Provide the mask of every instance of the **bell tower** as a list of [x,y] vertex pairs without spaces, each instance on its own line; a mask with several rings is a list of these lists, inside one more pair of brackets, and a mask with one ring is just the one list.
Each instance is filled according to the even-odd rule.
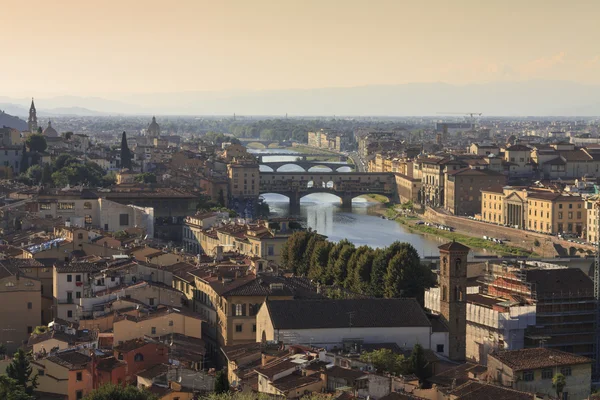
[[449,358],[454,361],[464,361],[466,357],[466,298],[467,276],[467,258],[470,248],[454,241],[449,243],[439,246],[440,254],[440,275],[439,279],[440,295],[440,308],[441,314],[449,330],[449,348],[448,350]]
[[32,100],[31,105],[29,110],[28,127],[30,133],[37,133],[38,129],[38,125],[37,118],[36,109],[34,104],[34,100],[32,97]]

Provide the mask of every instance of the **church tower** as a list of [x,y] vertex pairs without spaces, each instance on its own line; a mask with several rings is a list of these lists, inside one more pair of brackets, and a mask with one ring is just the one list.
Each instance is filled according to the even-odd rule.
[[449,358],[454,361],[464,361],[466,357],[466,298],[467,276],[467,258],[470,248],[454,241],[449,243],[439,246],[440,254],[440,275],[439,279],[440,293],[440,308],[441,314],[449,330],[449,348],[448,350]]
[[32,100],[31,105],[29,110],[28,127],[30,133],[37,133],[38,129],[37,117],[36,110],[34,103],[34,99],[32,97]]

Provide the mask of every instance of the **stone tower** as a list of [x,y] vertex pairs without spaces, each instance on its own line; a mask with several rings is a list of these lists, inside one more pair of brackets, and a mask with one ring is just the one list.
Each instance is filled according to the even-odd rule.
[[34,99],[32,97],[32,100],[31,105],[29,110],[28,127],[30,133],[37,133],[38,129],[37,117],[36,110],[34,103]]
[[454,361],[464,361],[466,357],[466,298],[467,276],[467,258],[470,248],[454,241],[449,243],[439,246],[440,254],[440,276],[439,280],[440,292],[440,311],[449,331],[449,348],[448,350],[449,358]]

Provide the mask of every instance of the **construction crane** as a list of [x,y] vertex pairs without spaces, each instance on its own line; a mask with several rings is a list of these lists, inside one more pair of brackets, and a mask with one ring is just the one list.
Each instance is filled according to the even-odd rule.
[[[596,236],[596,246],[594,272],[594,295],[596,302],[596,318],[595,335],[596,333],[595,342],[596,347],[595,350],[596,360],[600,360],[600,238]],[[594,209],[596,210],[596,227],[600,227],[600,200],[597,200],[594,205]],[[598,371],[595,372],[598,374]]]
[[483,113],[473,112],[439,112],[436,114],[449,115],[469,115],[472,120],[474,117],[475,116],[481,116],[482,114]]

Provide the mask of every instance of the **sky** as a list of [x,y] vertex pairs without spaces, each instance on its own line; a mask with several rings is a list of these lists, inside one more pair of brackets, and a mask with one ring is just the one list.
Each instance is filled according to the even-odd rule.
[[439,0],[238,0],[160,0],[58,0],[2,0],[2,53],[5,57],[0,66],[0,92],[8,96],[73,95],[93,96],[109,94],[217,91],[299,89],[434,82],[461,84],[539,79],[572,81],[600,85],[600,1],[596,0]]

